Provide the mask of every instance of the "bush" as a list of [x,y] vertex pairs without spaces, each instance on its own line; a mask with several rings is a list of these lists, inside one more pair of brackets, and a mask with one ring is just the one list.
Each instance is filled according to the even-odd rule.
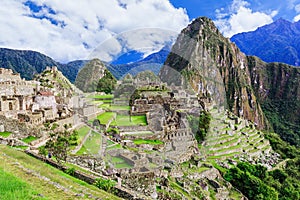
[[73,167],[69,167],[71,168],[66,169],[65,173],[69,174],[69,175],[73,176],[75,172],[75,168]]
[[104,190],[111,193],[112,191],[113,193],[113,188],[115,187],[116,183],[115,181],[108,179],[101,178],[97,178],[95,181],[94,185],[100,189]]

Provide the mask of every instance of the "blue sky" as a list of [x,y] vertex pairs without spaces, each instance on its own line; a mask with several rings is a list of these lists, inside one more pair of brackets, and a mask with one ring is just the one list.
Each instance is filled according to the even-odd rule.
[[158,50],[168,43],[176,38],[177,34],[195,18],[199,16],[207,16],[213,20],[224,36],[229,37],[237,33],[254,30],[258,27],[270,23],[279,18],[283,18],[292,22],[300,20],[300,0],[230,0],[224,1],[206,0],[85,0],[0,0],[0,26],[1,30],[0,41],[0,47],[35,50],[48,55],[58,61],[65,62],[77,59],[87,59],[98,54],[104,61],[111,61],[115,55],[120,55],[133,49],[147,55]]
[[[247,0],[249,1],[244,1],[249,3],[248,7],[254,12],[258,12],[267,13],[275,10],[279,12],[273,19],[283,18],[290,21],[293,21],[295,16],[299,15],[299,9],[300,0],[264,0],[266,1],[260,0]],[[229,10],[228,10],[231,5],[233,1],[226,0],[226,1],[222,0],[216,1],[218,0],[171,0],[172,4],[176,7],[183,7],[187,9],[187,12],[191,19],[195,18],[199,16],[206,16],[212,19],[216,19],[216,10],[222,8],[230,14]],[[296,6],[298,5],[298,11]]]

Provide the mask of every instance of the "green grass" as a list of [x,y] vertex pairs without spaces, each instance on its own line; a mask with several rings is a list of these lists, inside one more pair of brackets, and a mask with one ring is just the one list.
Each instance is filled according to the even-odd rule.
[[109,104],[105,103],[99,106],[99,107],[104,109],[108,109],[112,111],[128,111],[130,110],[130,106],[126,105],[121,105]]
[[133,168],[133,166],[125,162],[123,163],[119,163],[115,165],[114,165],[116,169],[127,168]]
[[95,100],[93,101],[90,102],[97,105],[99,104],[103,104],[103,101],[101,100]]
[[107,151],[115,149],[122,149],[122,145],[120,144],[114,144],[116,145],[112,145],[106,148],[106,152]]
[[239,149],[243,146],[241,144],[237,144],[239,145],[229,146],[226,148],[226,145],[224,148],[214,151],[211,152],[219,153],[228,151],[238,149]]
[[0,132],[0,136],[1,136],[5,138],[9,137],[12,133],[10,132]]
[[137,145],[144,144],[155,145],[159,145],[164,144],[162,141],[158,140],[141,139],[136,139],[132,142],[135,142],[133,143]]
[[[86,194],[90,194],[98,198],[105,199],[119,199],[119,198],[84,182],[80,180],[70,176],[55,168],[32,157],[22,152],[6,146],[0,145],[1,154],[0,155],[0,199],[6,200],[15,199],[25,200],[34,199],[50,199],[48,200],[57,199],[61,200],[80,199],[91,199],[86,195],[83,197],[77,197],[73,195],[82,193]],[[5,198],[2,194],[3,190],[8,194],[11,192],[16,190],[17,187],[18,192],[13,192],[16,194],[25,190],[24,194],[28,196],[12,197]],[[55,185],[50,183],[53,182],[58,185],[68,190],[55,188]],[[46,198],[40,198],[33,196],[36,194],[41,194]],[[50,182],[46,181],[39,176],[46,177]],[[21,181],[23,188],[17,186]],[[12,191],[8,188],[4,190],[4,187],[11,187]],[[35,173],[28,173],[28,170]],[[11,182],[7,182],[9,177]],[[11,177],[12,174],[15,177]]]
[[98,154],[101,146],[102,144],[102,138],[101,134],[97,133],[93,131],[92,131],[91,135],[87,139],[80,150],[75,154],[80,155],[86,154],[93,155],[94,155]]
[[107,142],[107,146],[109,146],[115,144],[115,142],[113,142],[113,141],[108,139]]
[[77,171],[79,171],[89,175],[93,175],[95,174],[90,171],[82,168],[78,166],[71,163],[65,163],[63,164],[69,168],[73,168]]
[[33,141],[37,139],[37,138],[33,136],[29,136],[21,140],[24,142],[28,144]]
[[88,98],[103,99],[112,99],[114,96],[112,94],[108,94],[106,95],[89,95]]
[[101,104],[99,107],[99,108],[108,109],[110,108],[110,104]]
[[111,105],[109,108],[109,109],[114,110],[122,110],[129,111],[130,110],[130,106],[126,105]]
[[236,138],[232,137],[232,140],[229,140],[227,141],[222,144],[217,144],[212,147],[221,147],[221,146],[225,147],[231,144],[238,142],[239,138]]
[[211,156],[207,157],[207,160],[222,159],[228,158],[231,157],[235,157],[233,156],[240,154],[238,152],[234,152],[232,153],[226,154],[215,156]]
[[78,144],[82,143],[81,142],[88,133],[90,129],[90,127],[86,126],[84,126],[82,127],[77,130],[78,132]]
[[174,189],[180,193],[185,197],[188,199],[192,199],[187,191],[175,182],[171,181],[169,181],[170,186]]
[[0,199],[8,199],[6,200],[12,199],[10,200],[17,199],[45,199],[37,195],[40,194],[36,191],[28,184],[21,179],[14,176],[13,174],[5,172],[1,167],[0,169]]
[[105,125],[106,124],[113,118],[116,114],[112,112],[106,112],[104,113],[103,113],[97,116],[97,119],[99,119],[101,124]]
[[133,166],[128,163],[123,159],[119,157],[111,157],[111,161],[115,168],[119,169],[122,168],[132,168]]
[[137,116],[131,116],[121,115],[117,115],[116,120],[111,123],[111,125],[116,126],[130,126],[143,125],[143,126],[147,125],[147,120],[145,115]]
[[125,162],[125,160],[119,157],[112,157],[111,160],[114,164],[115,163]]
[[82,146],[79,151],[77,151],[76,155],[84,155],[89,153],[86,147],[84,146]]
[[28,146],[15,146],[14,148],[25,150],[28,149]]
[[125,135],[132,136],[144,136],[151,135],[155,134],[151,131],[138,131],[136,132],[123,132],[123,135],[127,136]]

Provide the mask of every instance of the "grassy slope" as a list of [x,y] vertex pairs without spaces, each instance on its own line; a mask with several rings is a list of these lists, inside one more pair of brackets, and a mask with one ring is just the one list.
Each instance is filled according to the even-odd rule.
[[[0,192],[7,189],[7,199],[10,199],[11,195],[20,195],[18,194],[14,194],[16,190],[24,196],[20,196],[21,199],[58,199],[62,200],[67,199],[91,199],[88,197],[97,197],[103,199],[120,199],[112,195],[84,182],[74,178],[42,162],[33,158],[22,152],[20,152],[8,147],[0,145],[0,151],[2,152],[0,155],[0,172],[4,172],[0,178]],[[75,196],[78,194],[83,194],[83,197]],[[22,187],[20,189],[20,183],[22,183]],[[55,187],[59,184],[60,188]]]
[[5,172],[1,167],[0,169],[0,183],[1,181],[0,188],[0,198],[3,199],[43,199],[39,194],[39,193],[35,191],[32,187],[21,179],[17,178],[13,174]]
[[97,133],[93,131],[89,137],[85,142],[81,149],[77,152],[77,155],[81,155],[85,154],[94,155],[98,154],[102,143],[102,138],[101,134]]

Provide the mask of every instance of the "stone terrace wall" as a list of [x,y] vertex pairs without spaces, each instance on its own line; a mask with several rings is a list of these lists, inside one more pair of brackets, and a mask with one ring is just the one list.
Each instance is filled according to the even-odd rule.
[[148,126],[112,126],[113,128],[117,128],[121,131],[119,132],[129,132],[144,131],[148,131],[150,130]]
[[[115,188],[116,192],[114,194],[120,197],[126,199],[139,200],[150,199],[145,196],[141,195],[130,190],[125,188],[116,186]],[[66,171],[68,168],[57,163],[42,156],[36,154],[30,151],[24,151],[28,154],[39,160],[40,160],[54,167],[63,171]],[[79,171],[75,171],[73,175],[76,178],[86,182],[90,184],[94,184],[97,177],[95,176],[89,175]]]

